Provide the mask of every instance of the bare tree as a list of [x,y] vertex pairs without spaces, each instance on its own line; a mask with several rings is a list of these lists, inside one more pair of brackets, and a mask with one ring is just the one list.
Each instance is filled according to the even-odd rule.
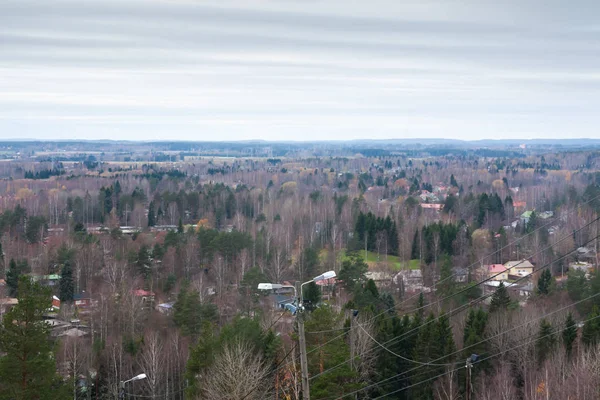
[[238,342],[234,344],[225,346],[208,372],[203,387],[204,399],[217,400],[238,400],[243,398],[256,400],[268,398],[272,393],[271,384],[267,382],[270,374],[269,368],[260,355],[255,354],[251,346],[243,342]]
[[153,398],[156,398],[163,391],[161,387],[163,382],[162,378],[164,374],[163,364],[164,360],[163,346],[163,342],[157,331],[154,331],[147,334],[144,339],[144,348],[140,357],[140,366],[147,376],[147,379],[144,381],[147,387],[149,395]]

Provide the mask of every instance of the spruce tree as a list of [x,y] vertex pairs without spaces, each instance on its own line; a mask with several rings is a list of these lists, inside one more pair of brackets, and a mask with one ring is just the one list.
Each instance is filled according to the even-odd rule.
[[180,217],[179,219],[177,231],[177,233],[181,234],[185,232],[184,231],[182,220]]
[[494,293],[491,300],[489,311],[491,313],[498,311],[502,311],[507,310],[510,304],[511,300],[507,290],[502,281],[500,283],[497,289]]
[[551,273],[549,269],[545,269],[541,274],[538,280],[537,294],[541,295],[548,295],[552,290],[554,286],[554,278]]
[[571,355],[574,343],[577,337],[577,327],[574,319],[571,313],[569,313],[565,322],[565,328],[562,333],[562,337],[566,352],[568,357]]
[[9,294],[12,298],[17,296],[19,278],[22,272],[14,259],[11,258],[8,271],[6,273],[6,284],[9,289]]
[[539,329],[538,337],[536,343],[536,348],[538,363],[541,365],[549,356],[554,346],[555,342],[554,330],[553,330],[552,326],[546,319],[542,319]]
[[440,281],[438,287],[439,292],[441,297],[446,297],[452,294],[455,286],[455,282],[453,278],[452,265],[452,260],[450,256],[444,254],[442,261],[440,272]]
[[155,226],[156,224],[155,216],[154,211],[154,203],[152,200],[149,204],[148,213],[148,226],[151,227]]
[[419,231],[418,228],[415,232],[413,239],[411,250],[411,259],[420,259],[420,254],[419,247],[420,249],[419,242]]
[[63,266],[61,271],[60,286],[60,297],[61,301],[69,302],[73,302],[74,292],[74,288],[72,268],[70,262],[66,262]]
[[585,323],[582,330],[582,341],[585,345],[590,346],[596,345],[599,342],[600,334],[599,310],[597,306],[594,306]]

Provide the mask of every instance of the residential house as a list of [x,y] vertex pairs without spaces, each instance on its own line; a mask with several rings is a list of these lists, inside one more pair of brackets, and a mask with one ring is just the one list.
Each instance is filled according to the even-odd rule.
[[592,249],[590,249],[586,247],[578,247],[576,255],[578,260],[594,260],[595,262],[596,256],[596,252]]
[[55,286],[59,284],[60,279],[60,275],[56,274],[52,274],[48,275],[31,275],[32,279],[36,282],[40,282],[45,285],[48,286]]
[[568,265],[569,271],[583,271],[585,274],[586,278],[588,278],[588,280],[593,269],[593,265],[590,263],[583,261],[579,261],[577,262],[573,262]]
[[161,313],[166,315],[170,315],[173,311],[173,307],[175,302],[171,302],[167,303],[162,303],[157,305],[157,310]]
[[454,278],[455,282],[462,283],[466,283],[468,279],[468,268],[456,267],[453,270]]
[[414,270],[402,270],[392,278],[393,283],[398,286],[403,287],[405,292],[415,292],[422,291],[426,293],[430,292],[432,290],[428,287],[424,287],[422,272],[419,268]]
[[527,282],[522,284],[515,284],[509,287],[509,291],[515,295],[516,297],[520,298],[520,305],[524,305],[529,298],[534,294],[535,288],[533,282]]
[[[510,289],[516,286],[516,284],[506,282],[502,282],[497,280],[493,280],[485,282],[484,281],[483,288],[483,294],[491,294],[495,292],[498,288],[501,282],[506,287]],[[487,297],[486,302],[487,302],[491,301],[491,297]]]
[[442,210],[444,205],[442,204],[425,203],[421,203],[420,206],[424,209],[433,210],[438,212]]
[[532,263],[527,260],[522,260],[518,261],[510,261],[504,264],[506,268],[509,275],[515,275],[519,277],[528,276],[534,272],[534,267]]
[[75,294],[73,297],[75,306],[79,309],[85,309],[91,306],[91,299],[87,293],[86,292],[82,292],[78,294]]
[[133,295],[138,298],[141,298],[143,303],[150,303],[154,302],[155,293],[150,291],[148,291],[141,289],[136,289],[138,290],[133,290]]
[[492,276],[494,280],[500,281],[504,281],[508,280],[508,272],[506,267],[502,264],[493,264],[487,266],[488,276],[488,278],[492,278]]
[[545,220],[553,217],[554,215],[555,214],[551,211],[545,211],[538,214],[538,218]]
[[379,287],[389,286],[392,280],[392,276],[389,272],[381,271],[369,271],[365,273],[365,278],[368,279],[372,279],[376,284]]

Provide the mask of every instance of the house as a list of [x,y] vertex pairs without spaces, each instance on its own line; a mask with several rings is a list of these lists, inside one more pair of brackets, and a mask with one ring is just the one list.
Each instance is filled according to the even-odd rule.
[[61,301],[60,300],[57,296],[52,296],[52,305],[51,307],[53,311],[57,311],[60,310]]
[[150,303],[154,302],[155,293],[141,289],[137,289],[132,291],[133,295],[138,298],[141,298],[143,303],[145,303],[150,302]]
[[[505,287],[510,288],[512,288],[516,286],[516,284],[494,280],[490,280],[492,281],[488,281],[483,284],[483,293],[486,294],[490,294],[495,292],[498,288],[501,282],[502,283],[503,283]],[[491,301],[491,297],[487,297],[489,298],[485,301]]]
[[519,261],[510,261],[504,264],[504,265],[508,271],[509,275],[516,275],[520,277],[527,276],[534,272],[534,267],[532,263],[527,260],[521,260]]
[[545,220],[553,217],[554,215],[555,214],[551,211],[545,211],[538,214],[538,218]]
[[392,277],[390,273],[383,271],[369,271],[365,273],[365,277],[367,280],[371,279],[375,282],[378,287],[381,286],[386,286],[390,284],[392,280]]
[[593,266],[592,264],[584,261],[580,261],[576,262],[573,262],[568,265],[569,271],[583,271],[585,274],[586,278],[590,278],[590,272],[592,272]]
[[73,296],[75,306],[79,309],[83,309],[88,308],[91,304],[91,299],[84,291],[80,293]]
[[13,306],[18,304],[18,299],[14,298],[6,297],[8,298],[0,298],[0,315],[4,314],[5,313],[10,310]]
[[578,247],[576,255],[578,260],[579,259],[588,259],[595,260],[596,258],[596,252],[592,249],[590,249],[586,247]]
[[422,272],[419,268],[414,270],[402,270],[392,278],[394,285],[401,286],[404,288],[404,291],[411,292],[423,291],[423,292],[427,293],[432,290],[428,287],[424,287]]
[[173,311],[174,302],[171,302],[167,303],[162,303],[157,305],[157,307],[156,307],[159,312],[166,315],[170,315]]
[[453,271],[454,277],[454,281],[460,283],[466,283],[468,278],[468,269],[466,268],[459,267],[455,267]]
[[534,292],[534,286],[532,282],[528,282],[521,285],[514,285],[516,286],[510,288],[515,294],[524,299],[528,299]]
[[438,212],[442,210],[444,205],[442,204],[425,203],[421,203],[420,206],[424,209],[429,209],[433,210],[438,211]]
[[508,272],[506,267],[502,264],[494,264],[486,266],[488,274],[488,278],[492,278],[499,281],[504,281],[508,280]]
[[513,208],[516,210],[520,210],[526,208],[526,202],[524,201],[514,201],[513,204]]
[[31,276],[34,282],[42,282],[44,285],[49,286],[57,286],[60,280],[60,275],[56,274],[51,274],[49,275],[33,275]]

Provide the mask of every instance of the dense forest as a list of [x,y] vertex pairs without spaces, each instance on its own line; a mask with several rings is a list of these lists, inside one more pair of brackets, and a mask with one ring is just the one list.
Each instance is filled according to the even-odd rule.
[[[0,175],[0,399],[112,399],[116,398],[195,399],[303,399],[301,351],[305,344],[311,399],[536,399],[597,398],[600,388],[597,371],[600,360],[600,274],[597,269],[600,192],[599,152],[583,150],[545,151],[456,149],[452,151],[418,150],[336,149],[342,155],[328,156],[293,146],[259,156],[222,157],[175,146],[162,158],[146,150],[115,148],[113,152],[62,159],[25,152],[4,162]],[[259,282],[297,287],[327,271],[334,271],[337,278],[304,284],[302,306],[289,290],[258,290]]]

